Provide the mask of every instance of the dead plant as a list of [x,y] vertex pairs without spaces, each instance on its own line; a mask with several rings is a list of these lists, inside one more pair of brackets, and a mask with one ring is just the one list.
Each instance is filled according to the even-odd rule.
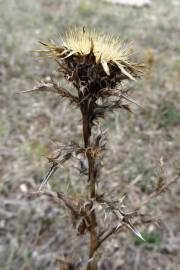
[[[80,261],[58,259],[62,264],[63,269],[80,269],[82,265],[87,264],[87,270],[97,270],[97,260],[95,254],[102,244],[113,235],[118,233],[128,228],[136,235],[142,239],[144,238],[136,228],[139,224],[150,222],[148,218],[140,213],[141,207],[149,202],[149,200],[161,193],[171,184],[177,180],[177,176],[168,183],[161,179],[161,182],[155,190],[143,200],[141,204],[133,207],[132,211],[128,212],[123,210],[123,203],[125,195],[120,199],[111,201],[106,199],[106,194],[98,192],[97,180],[101,169],[103,155],[106,148],[106,133],[100,129],[96,136],[92,136],[92,130],[100,126],[100,119],[104,119],[106,115],[116,110],[121,109],[131,112],[130,103],[138,104],[133,99],[129,97],[129,90],[123,88],[123,82],[126,80],[134,80],[141,77],[144,66],[138,63],[134,63],[130,61],[131,47],[123,44],[119,38],[83,28],[84,29],[73,29],[66,32],[63,37],[61,46],[58,46],[53,43],[48,43],[40,42],[44,48],[39,51],[57,62],[58,70],[70,84],[72,84],[76,91],[76,95],[74,95],[52,79],[50,83],[44,83],[42,82],[31,91],[44,91],[56,92],[63,98],[69,100],[70,104],[74,104],[80,110],[82,117],[82,123],[83,145],[74,142],[61,146],[58,150],[56,156],[47,158],[51,164],[51,168],[45,176],[40,186],[38,195],[47,195],[59,204],[64,203],[71,217],[72,223],[80,236],[86,233],[90,234],[89,253],[88,259]],[[62,164],[74,156],[79,157],[79,169],[80,173],[86,175],[89,188],[89,195],[86,199],[82,198],[75,198],[63,192],[54,192],[46,189],[46,185],[49,179]],[[99,210],[106,214],[110,213],[115,217],[109,227],[102,228],[102,222],[100,221]]]

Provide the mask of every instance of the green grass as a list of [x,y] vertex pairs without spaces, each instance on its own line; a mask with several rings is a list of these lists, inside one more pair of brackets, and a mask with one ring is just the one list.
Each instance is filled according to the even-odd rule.
[[43,157],[45,157],[46,149],[47,151],[46,145],[41,141],[31,140],[28,142],[29,143],[24,145],[24,148],[27,154],[28,159],[30,160],[34,160],[38,162],[42,161]]
[[154,246],[159,247],[162,242],[160,234],[156,233],[144,233],[146,232],[142,233],[142,235],[145,240],[145,242],[140,239],[141,238],[136,238],[135,243],[137,245],[142,245],[140,244],[146,245],[150,244]]
[[4,121],[0,120],[0,137],[2,140],[5,136],[6,132],[6,127]]
[[162,125],[162,126],[167,128],[172,127],[176,125],[180,124],[180,110],[177,109],[173,104],[169,103],[165,104],[164,105],[160,112],[160,117],[161,117],[159,121],[160,125]]

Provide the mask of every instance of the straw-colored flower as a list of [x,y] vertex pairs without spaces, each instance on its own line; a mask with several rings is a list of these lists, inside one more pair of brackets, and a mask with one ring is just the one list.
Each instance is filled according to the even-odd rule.
[[[88,82],[90,80],[96,83],[96,88],[98,89],[106,87],[107,85],[112,88],[119,82],[125,79],[130,79],[134,80],[138,76],[141,71],[141,65],[136,64],[131,62],[129,58],[132,50],[132,48],[123,44],[120,39],[111,35],[105,35],[104,33],[100,33],[94,30],[76,29],[67,31],[63,36],[61,46],[58,46],[54,44],[40,43],[46,47],[46,50],[41,50],[48,53],[48,56],[52,57],[63,62],[67,66],[68,70],[74,71],[76,70],[79,77],[80,81]],[[102,82],[102,77],[105,82],[105,86]]]

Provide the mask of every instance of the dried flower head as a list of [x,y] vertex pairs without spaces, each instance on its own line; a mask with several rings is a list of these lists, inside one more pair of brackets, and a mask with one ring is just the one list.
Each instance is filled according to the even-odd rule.
[[106,35],[93,30],[75,29],[66,32],[63,37],[61,47],[54,44],[40,43],[47,48],[40,51],[47,52],[48,57],[52,57],[57,60],[66,77],[74,83],[75,87],[79,89],[83,86],[87,92],[96,93],[100,90],[106,88],[110,89],[115,88],[116,85],[123,80],[128,79],[133,80],[140,75],[142,69],[142,65],[131,62],[129,58],[131,53],[131,47],[123,45],[120,39],[111,35]]

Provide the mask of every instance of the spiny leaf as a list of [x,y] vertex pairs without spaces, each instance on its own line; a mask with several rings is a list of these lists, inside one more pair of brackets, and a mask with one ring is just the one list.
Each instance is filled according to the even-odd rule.
[[93,113],[91,117],[91,123],[93,124],[101,118],[103,119],[107,114],[113,112],[113,111],[121,108],[127,110],[131,112],[131,111],[127,104],[124,104],[123,105],[121,95],[120,98],[117,100],[109,102],[105,102],[104,104],[100,105],[96,105],[96,106]]
[[58,167],[57,164],[53,164],[49,171],[47,173],[44,177],[41,183],[38,191],[40,192],[47,184],[49,180],[50,177],[54,174]]
[[129,222],[125,224],[127,225],[127,227],[137,236],[142,240],[145,241],[145,240],[139,231]]
[[123,74],[125,75],[132,80],[135,80],[135,78],[125,69],[123,65],[122,65],[117,61],[115,61],[115,62]]
[[26,93],[30,92],[43,91],[44,93],[44,91],[53,92],[51,91],[56,92],[52,83],[50,83],[40,82],[39,84],[32,89],[23,91],[20,93]]
[[119,95],[128,101],[132,103],[133,103],[138,106],[144,110],[145,110],[142,106],[133,99],[126,95],[123,94]]
[[62,54],[63,55],[65,51],[65,48],[63,47],[59,47],[52,43],[46,43],[39,41],[40,44],[46,47],[48,51],[53,52],[59,53],[56,55],[60,56]]

